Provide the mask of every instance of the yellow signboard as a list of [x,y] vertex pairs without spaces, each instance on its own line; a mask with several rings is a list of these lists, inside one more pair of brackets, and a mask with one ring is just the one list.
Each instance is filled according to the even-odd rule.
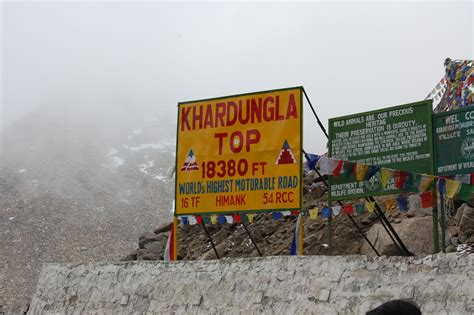
[[293,210],[301,210],[302,193],[302,89],[298,87],[210,99],[178,103],[178,119],[176,165],[176,215],[188,215],[219,213],[236,213],[252,211]]

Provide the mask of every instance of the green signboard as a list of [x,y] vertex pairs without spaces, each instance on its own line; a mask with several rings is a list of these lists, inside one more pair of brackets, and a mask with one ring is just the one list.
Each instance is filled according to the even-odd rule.
[[[384,109],[329,119],[329,156],[336,159],[341,159],[345,161],[359,162],[372,166],[378,165],[393,169],[418,173],[433,174],[432,112],[432,101],[428,100]],[[384,188],[381,184],[380,171],[366,181],[357,181],[354,175],[348,176],[329,176],[330,187],[329,194],[329,200],[345,200],[368,196],[383,195],[401,193],[395,186],[393,177]]]
[[433,115],[433,120],[435,140],[434,140],[436,156],[436,174],[442,176],[446,176],[460,174],[467,174],[474,173],[474,107],[466,107],[468,108],[445,112]]

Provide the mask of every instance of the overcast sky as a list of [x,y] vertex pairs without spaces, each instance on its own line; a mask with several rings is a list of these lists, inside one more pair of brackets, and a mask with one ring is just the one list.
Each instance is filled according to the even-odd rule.
[[[473,2],[433,2],[377,4],[357,2],[346,3],[318,2],[293,4],[277,3],[179,3],[145,2],[145,3],[84,2],[73,3],[19,2],[2,2],[2,69],[2,120],[4,128],[36,107],[51,104],[62,106],[79,106],[83,103],[94,104],[99,112],[114,103],[124,102],[132,108],[158,109],[175,121],[177,102],[270,89],[304,85],[322,121],[326,126],[328,118],[422,100],[443,75],[444,58],[474,59]],[[305,112],[305,148],[316,153],[324,152],[326,140],[318,128],[309,108]]]

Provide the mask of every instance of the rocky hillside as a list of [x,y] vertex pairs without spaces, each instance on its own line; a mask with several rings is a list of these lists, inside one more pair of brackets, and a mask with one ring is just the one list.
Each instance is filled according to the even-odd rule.
[[3,130],[1,136],[2,142],[0,172],[0,305],[23,305],[29,302],[42,263],[49,261],[72,262],[114,259],[133,249],[138,236],[158,225],[169,220],[173,187],[173,181],[166,175],[174,162],[174,122],[157,114],[144,115],[118,108],[98,114],[96,108],[86,106],[74,111],[53,107],[47,107],[32,113]]
[[[433,254],[432,223],[431,209],[418,209],[417,211],[401,212],[396,208],[386,215],[408,249],[415,255]],[[264,256],[288,255],[297,217],[288,216],[276,221],[270,214],[256,215],[253,223],[248,223],[248,228]],[[220,257],[257,257],[258,253],[241,223],[234,224],[207,225]],[[360,254],[375,256],[374,252],[346,215],[340,215],[333,218],[333,255],[349,255]],[[201,259],[205,260],[217,258],[202,225],[181,225],[178,231],[178,258],[186,260]],[[474,243],[474,209],[464,204],[462,208],[448,216],[447,251],[465,250]],[[123,260],[162,260],[170,225],[166,224],[152,232],[146,233],[140,237],[138,247]],[[304,255],[329,255],[328,236],[328,221],[320,216],[315,220],[306,218],[304,224]],[[353,217],[361,229],[368,237],[381,255],[401,255],[394,245],[374,214],[364,213]],[[324,184],[320,182],[314,173],[305,174],[305,184],[304,207],[308,209],[316,206],[320,208],[327,205],[327,196]],[[384,197],[378,199],[382,205]]]

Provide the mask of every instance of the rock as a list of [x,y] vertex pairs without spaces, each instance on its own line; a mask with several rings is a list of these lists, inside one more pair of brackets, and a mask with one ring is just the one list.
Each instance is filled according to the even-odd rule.
[[163,258],[164,248],[161,243],[155,242],[157,243],[151,243],[147,244],[147,248],[145,249],[140,249],[139,252],[138,257],[142,259],[143,260],[162,260]]
[[459,238],[457,237],[451,237],[450,242],[451,245],[455,246],[459,245]]
[[[204,260],[212,260],[217,259],[213,248],[211,246],[210,250],[205,253],[204,254],[201,259]],[[223,257],[224,255],[225,250],[227,246],[228,245],[224,242],[220,243],[221,244],[216,245],[216,249],[219,255],[219,257]]]
[[446,253],[450,253],[458,251],[457,250],[456,246],[450,245],[446,247]]
[[139,237],[139,248],[142,249],[146,248],[146,244],[154,242],[166,242],[168,236],[165,234],[164,234],[147,233]]
[[308,185],[304,185],[303,188],[303,193],[306,194],[310,192],[311,188],[312,187]]
[[459,232],[460,240],[462,237],[463,242],[469,240],[474,233],[474,208],[473,208],[466,204],[462,204],[464,205],[460,207],[464,209],[463,210],[459,221]]
[[318,176],[317,175],[315,172],[307,172],[309,173],[304,173],[304,184],[307,185],[311,185]]
[[133,251],[125,257],[120,260],[124,261],[130,261],[137,260],[138,253],[138,249],[137,249]]
[[[433,234],[433,225],[431,217],[416,217],[403,220],[402,222],[393,226],[399,236],[407,247],[409,251],[414,253],[415,255],[430,254],[434,253],[432,236]],[[380,254],[391,256],[401,255],[400,251],[396,247],[387,233],[380,223],[378,223],[373,225],[367,233],[367,237],[372,243]],[[370,246],[365,241],[359,253],[370,256],[375,255]]]
[[406,217],[411,218],[416,216],[416,212],[414,211],[409,211],[407,212],[406,213]]
[[156,234],[160,234],[165,232],[169,232],[171,230],[172,222],[168,223],[167,223],[161,226],[154,230],[155,235]]

